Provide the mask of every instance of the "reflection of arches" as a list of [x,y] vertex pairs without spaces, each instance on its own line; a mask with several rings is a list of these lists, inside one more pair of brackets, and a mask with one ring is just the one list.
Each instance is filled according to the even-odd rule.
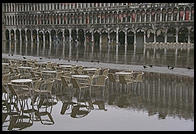
[[[134,32],[130,30],[128,30],[127,35],[127,43],[129,44],[133,44],[134,42]],[[129,45],[128,44],[128,46],[129,46]]]
[[121,46],[125,44],[125,35],[124,31],[119,31],[118,35],[119,33],[118,37],[119,36],[118,40],[119,39],[118,43],[119,41],[120,45]]
[[172,27],[170,27],[167,32],[167,42],[175,42],[176,40],[176,29]]
[[185,43],[186,42],[187,44],[188,40],[188,29],[185,27],[183,27],[179,29],[178,34],[178,42],[179,42],[182,43],[180,42]]

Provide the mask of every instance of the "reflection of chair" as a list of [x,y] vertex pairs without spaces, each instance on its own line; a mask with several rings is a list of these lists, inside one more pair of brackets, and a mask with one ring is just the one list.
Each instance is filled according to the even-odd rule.
[[[20,116],[16,115],[18,116],[11,116],[10,125],[9,123],[8,130],[14,130],[12,129],[17,130],[22,130],[29,127],[33,125],[33,123],[28,116]],[[17,128],[19,129],[14,129]]]
[[119,82],[116,78],[114,74],[112,73],[108,73],[109,84],[110,83],[112,83],[112,87],[115,83],[115,88],[118,81]]
[[87,107],[89,106],[83,105],[78,104],[78,105],[73,106],[71,114],[72,119],[73,118],[81,118],[87,116],[85,115],[89,115],[88,114],[90,111],[91,110]]
[[108,78],[104,75],[100,75],[93,78],[96,79],[96,83],[90,86],[93,87],[103,87],[104,88],[106,84],[106,79]]
[[125,79],[125,76],[123,75],[119,75],[119,84],[120,82],[123,86],[124,83],[127,87],[127,85],[133,83],[133,80],[131,79]]
[[93,104],[98,106],[99,110],[102,110],[107,111],[107,109],[105,109],[105,105],[104,101],[100,101],[96,100],[98,101],[93,102]]
[[78,82],[75,78],[71,78],[71,82],[73,86],[73,88],[79,89],[81,92],[81,89],[90,88],[90,85],[82,84]]

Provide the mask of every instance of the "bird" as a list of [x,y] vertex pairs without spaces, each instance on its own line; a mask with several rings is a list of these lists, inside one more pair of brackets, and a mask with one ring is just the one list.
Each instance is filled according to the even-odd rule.
[[144,65],[143,68],[147,68],[148,67]]
[[61,58],[58,59],[61,60]]
[[191,67],[187,67],[187,69],[193,69]]
[[75,61],[78,62],[78,59]]
[[7,55],[10,56],[10,54]]
[[68,59],[68,62],[70,62],[70,59]]
[[99,65],[99,60],[97,62]]
[[169,64],[168,66],[168,70],[170,68]]
[[90,61],[93,62],[93,60]]
[[40,56],[40,61],[42,59]]
[[173,70],[174,68],[175,67],[171,67],[170,70]]
[[13,56],[13,54],[10,55]]
[[26,57],[23,57],[23,59],[26,59]]
[[149,65],[149,67],[152,67],[152,65]]

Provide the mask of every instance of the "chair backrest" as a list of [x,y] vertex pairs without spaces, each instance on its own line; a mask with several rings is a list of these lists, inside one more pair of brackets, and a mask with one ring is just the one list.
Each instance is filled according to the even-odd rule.
[[97,78],[97,85],[101,85],[105,86],[106,78],[106,76],[104,75],[99,75]]
[[141,82],[143,81],[143,74],[145,73],[141,72],[143,73],[139,73],[136,77],[136,81]]
[[69,87],[68,84],[69,83],[64,76],[61,76],[61,79],[63,87]]
[[48,79],[50,80],[45,80],[44,83],[41,84],[42,91],[44,87],[45,91],[46,90],[51,92],[52,90],[53,85],[54,81],[55,80],[52,80]]
[[108,76],[109,70],[110,69],[106,69],[103,71],[103,75]]
[[126,84],[125,76],[121,75],[119,75],[119,82],[122,84]]
[[109,73],[108,75],[109,81],[113,82],[117,82],[116,81],[115,77],[113,73]]
[[80,88],[80,86],[76,79],[72,78],[71,77],[71,82],[73,86],[73,88]]
[[10,73],[2,75],[2,81],[3,83],[7,83],[10,82]]
[[11,95],[18,96],[13,86],[15,86],[13,84],[9,83],[8,82],[9,93],[10,91]]

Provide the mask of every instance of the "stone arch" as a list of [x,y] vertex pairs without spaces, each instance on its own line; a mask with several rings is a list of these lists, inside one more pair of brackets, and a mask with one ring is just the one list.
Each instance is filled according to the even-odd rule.
[[167,12],[165,8],[163,8],[162,11],[162,21],[166,21],[166,12]]

